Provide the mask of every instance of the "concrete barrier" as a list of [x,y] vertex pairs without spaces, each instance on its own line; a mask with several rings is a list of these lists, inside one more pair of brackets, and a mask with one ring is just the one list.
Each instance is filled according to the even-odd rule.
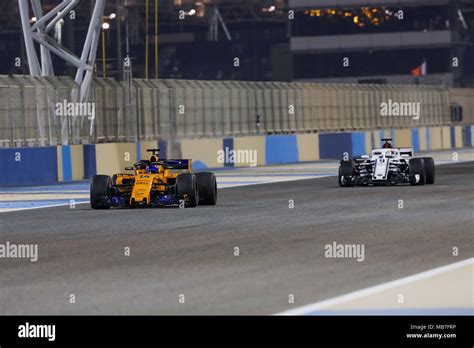
[[371,131],[365,131],[365,147],[366,153],[370,153],[374,147],[374,141],[373,132]]
[[85,144],[87,145],[83,145],[83,156],[84,178],[87,179],[91,179],[96,173],[97,175],[96,159],[95,144]]
[[[397,147],[414,147],[413,144],[412,130],[411,128],[403,128],[401,129],[395,129],[394,132],[393,144]],[[420,139],[417,136],[416,140]],[[417,128],[412,128],[415,130],[417,130]]]
[[[413,136],[416,137],[416,135],[418,139],[419,149],[414,151],[427,151],[429,148],[429,143],[428,138],[429,132],[427,129],[427,127],[421,127],[417,128],[413,128],[416,129],[418,134]],[[413,142],[417,141],[414,138]]]
[[429,146],[428,150],[441,150],[443,147],[442,135],[442,131],[441,127],[428,127],[428,142]]
[[365,132],[359,131],[361,132],[351,132],[351,143],[352,147],[351,152],[352,156],[360,156],[366,154],[366,136]]
[[111,175],[124,172],[124,168],[127,166],[132,166],[137,160],[137,145],[134,143],[109,143],[107,144],[96,144],[95,148],[96,170],[97,174]]
[[265,163],[268,165],[290,163],[296,163],[299,161],[298,154],[298,150],[297,139],[296,135],[271,135],[265,137],[266,157]]
[[298,158],[299,162],[315,161],[319,159],[319,138],[318,134],[297,134]]
[[352,138],[351,133],[347,132],[348,133],[323,133],[319,134],[319,144],[320,156],[318,156],[322,159],[341,159],[344,153],[352,154]]
[[5,187],[13,186],[42,185],[51,184],[58,181],[58,176],[57,147],[40,147],[38,148],[12,148],[0,149],[0,186]]
[[453,126],[455,127],[451,127],[451,141],[452,139],[451,147],[454,148],[461,148],[464,146],[463,137],[463,127],[461,126]]
[[420,150],[420,144],[421,140],[420,135],[420,129],[418,128],[412,128],[410,134],[411,132],[411,144],[415,152],[421,151]]
[[62,181],[81,180],[85,178],[84,173],[84,162],[83,145],[64,145],[62,146],[57,146],[57,153],[58,175],[58,181]]
[[[179,153],[181,158],[193,158],[193,168],[197,170],[210,168],[260,166],[313,161],[321,159],[341,159],[345,153],[352,157],[370,153],[373,147],[381,147],[380,138],[393,136],[395,147],[413,147],[415,152],[448,149],[457,149],[468,146],[473,146],[473,138],[474,126],[470,125],[443,126],[391,129],[330,133],[313,133],[293,135],[250,136],[236,137],[173,140],[173,143],[162,141],[145,141],[138,143],[117,143],[72,145],[34,148],[0,148],[0,187],[52,184],[56,182],[86,179],[90,179],[96,174],[110,175],[122,172],[126,166],[131,166],[139,159],[146,159],[151,155],[145,151],[149,148],[161,148],[161,158],[166,158],[170,146],[177,147],[178,151],[173,150],[174,156]],[[245,155],[237,157],[237,153],[243,150]],[[230,156],[233,150],[234,156],[232,161]],[[251,157],[246,156],[251,152]]]
[[180,141],[181,145],[181,153],[183,158],[191,158],[193,161],[193,168],[196,169],[215,168],[219,168],[224,167],[224,162],[220,163],[218,156],[218,151],[223,149],[223,138],[207,138],[205,139],[185,139]]
[[447,126],[443,126],[445,127],[441,127],[442,137],[442,149],[449,149],[452,147],[451,134],[451,128]]
[[464,127],[464,133],[463,142],[465,146],[473,146],[472,135],[473,137],[474,126],[473,126],[468,125]]
[[158,141],[141,141],[137,147],[136,151],[136,156],[137,160],[142,159],[147,159],[151,156],[151,152],[147,152],[148,149],[158,148],[160,149],[159,156],[161,158],[166,158],[166,148],[162,149],[159,145]]
[[[256,159],[257,166],[262,166],[266,165],[266,141],[265,136],[245,136],[243,137],[234,137],[233,142],[234,150],[245,150],[256,151],[257,158]],[[249,162],[238,162],[240,163],[235,163],[235,167],[246,167],[252,164]]]

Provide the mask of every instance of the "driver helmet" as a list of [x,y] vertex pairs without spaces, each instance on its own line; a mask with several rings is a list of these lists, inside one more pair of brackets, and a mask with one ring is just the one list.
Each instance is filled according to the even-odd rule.
[[387,141],[383,144],[383,148],[393,148],[393,145],[388,141]]
[[147,172],[150,173],[158,173],[159,169],[157,165],[153,164],[152,164],[148,166]]

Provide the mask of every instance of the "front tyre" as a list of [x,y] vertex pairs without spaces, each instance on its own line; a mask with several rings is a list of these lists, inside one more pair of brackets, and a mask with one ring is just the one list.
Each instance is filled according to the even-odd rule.
[[181,199],[185,199],[185,207],[195,207],[199,204],[199,200],[198,181],[195,175],[191,173],[183,173],[178,175],[176,182],[178,194]]
[[111,192],[111,180],[110,176],[104,175],[95,175],[92,180],[90,192],[90,204],[93,209],[109,209],[110,207],[108,200]]
[[217,199],[217,186],[215,174],[210,172],[204,172],[200,173],[196,173],[195,175],[197,179],[198,184],[199,196],[200,201],[199,204],[204,205],[216,205]]
[[[424,185],[426,180],[425,177],[425,173],[424,162],[422,158],[413,158],[409,160],[409,166],[410,184],[413,185]],[[418,180],[416,180],[416,177],[418,177]]]
[[424,166],[426,184],[434,184],[435,180],[435,166],[434,159],[430,157],[422,157]]
[[353,186],[352,180],[354,175],[355,175],[355,168],[354,163],[352,160],[348,161],[341,160],[340,162],[338,175],[339,185],[341,187],[349,187]]

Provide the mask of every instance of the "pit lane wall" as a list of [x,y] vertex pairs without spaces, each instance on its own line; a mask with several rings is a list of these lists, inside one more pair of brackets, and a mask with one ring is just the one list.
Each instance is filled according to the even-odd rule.
[[473,138],[474,126],[469,125],[408,128],[391,128],[363,131],[255,136],[195,139],[183,139],[179,141],[147,141],[139,143],[113,143],[55,146],[30,148],[26,147],[0,149],[0,187],[36,185],[45,185],[59,182],[89,179],[96,174],[111,174],[123,172],[125,167],[133,165],[139,158],[149,158],[146,149],[160,147],[162,158],[193,158],[193,169],[275,165],[331,159],[340,159],[344,153],[356,156],[368,153],[373,148],[381,145],[380,138],[391,137],[396,147],[413,147],[416,152],[422,151],[455,149],[473,146]]

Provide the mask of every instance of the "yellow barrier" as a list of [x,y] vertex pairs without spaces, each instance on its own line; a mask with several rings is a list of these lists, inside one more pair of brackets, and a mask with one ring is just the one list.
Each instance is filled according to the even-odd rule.
[[428,132],[427,127],[420,127],[418,132],[419,136],[419,150],[422,151],[426,151],[428,150],[427,143],[427,130]]
[[[234,137],[234,150],[255,150],[257,154],[257,165],[261,166],[265,165],[266,156],[266,152],[265,137],[263,136],[249,136],[245,137]],[[236,163],[234,167],[245,167],[250,165],[250,163]]]
[[413,146],[412,141],[412,131],[411,127],[410,129],[402,128],[404,129],[395,129],[394,132],[394,145],[395,143],[397,147],[411,147]]
[[319,159],[319,138],[318,134],[297,134],[298,153],[300,162],[310,161],[314,161]]
[[442,149],[450,149],[451,147],[451,136],[450,127],[446,126],[442,127]]
[[225,163],[218,163],[218,151],[222,150],[222,146],[223,142],[222,138],[214,138],[212,139],[185,139],[181,140],[181,150],[182,158],[190,158],[194,160],[198,160],[202,162],[206,167],[216,168],[223,167]]
[[109,144],[96,144],[96,164],[97,174],[101,174],[110,175],[123,172],[126,166],[132,166],[137,161],[136,154],[136,143],[111,143]]

